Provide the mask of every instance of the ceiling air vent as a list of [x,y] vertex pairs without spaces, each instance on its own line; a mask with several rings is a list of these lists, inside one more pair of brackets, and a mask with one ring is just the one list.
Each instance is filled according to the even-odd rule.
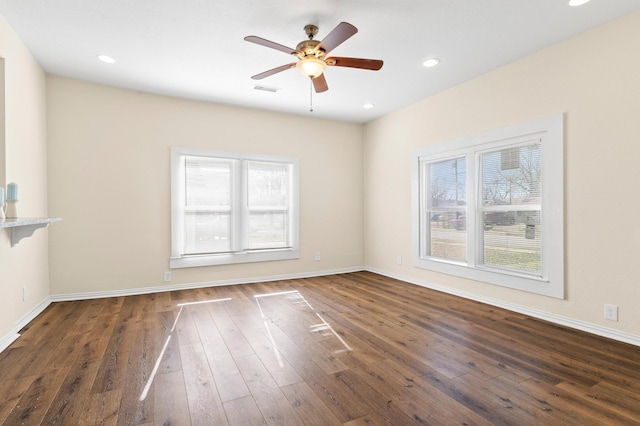
[[263,91],[275,93],[276,92],[280,89],[276,87],[265,86],[261,85],[256,85],[253,89]]

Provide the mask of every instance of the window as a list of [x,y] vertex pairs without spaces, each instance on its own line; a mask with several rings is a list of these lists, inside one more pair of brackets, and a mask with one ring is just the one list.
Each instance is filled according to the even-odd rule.
[[288,158],[173,148],[171,169],[172,179],[171,195],[172,199],[172,253],[169,264],[173,268],[290,259],[299,258],[298,241],[298,160]]
[[564,298],[563,153],[563,116],[558,115],[547,118],[419,148],[413,152],[413,188],[414,266],[559,298]]

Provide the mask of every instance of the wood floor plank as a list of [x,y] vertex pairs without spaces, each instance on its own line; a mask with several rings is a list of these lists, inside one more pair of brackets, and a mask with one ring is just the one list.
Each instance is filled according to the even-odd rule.
[[189,333],[190,339],[184,339],[181,333],[180,338],[180,347],[182,366],[188,403],[192,424],[197,425],[224,425],[228,423],[215,381],[201,343],[197,338],[197,330],[193,317],[187,313],[182,315],[180,321],[184,328],[195,330],[195,336]]
[[6,424],[5,421],[20,399],[29,387],[30,385],[37,377],[26,376],[15,379],[11,379],[6,381],[0,382],[0,424]]
[[[148,396],[153,394],[154,386],[152,373],[160,355],[163,342],[164,332],[157,327],[150,327],[146,329],[130,331],[134,336],[132,340],[134,343],[130,349],[126,367],[125,380],[122,386],[114,391],[121,395],[121,401],[118,410],[117,425],[140,425],[153,420],[154,399]],[[112,395],[113,391],[97,392],[96,395]]]
[[[298,347],[305,351],[306,356],[311,359],[328,374],[331,374],[349,368],[337,358],[331,350],[327,350],[325,346],[320,343],[318,334],[313,332],[321,321],[314,312],[301,306],[298,310],[292,303],[291,299],[284,299],[277,297],[269,302],[277,304],[275,308],[269,309],[265,305],[266,318],[269,322],[270,328],[272,335],[278,327],[281,331],[280,336],[295,336],[295,340]],[[343,350],[344,348],[337,338],[332,338],[336,349]],[[277,343],[280,340],[275,339]]]
[[247,397],[240,398],[225,402],[224,406],[230,426],[266,425],[267,424],[254,400],[252,396],[245,396]]
[[268,372],[256,354],[235,359],[239,368],[251,393],[267,424],[274,425],[300,425],[301,421],[293,407],[288,401]]
[[[212,318],[229,351],[233,357],[241,357],[255,354],[251,346],[232,320],[225,307],[231,304],[237,305],[239,300],[240,292],[232,300],[218,305],[212,304],[206,305],[209,309]],[[229,308],[232,312],[238,308]]]
[[158,314],[160,319],[161,328],[164,338],[171,336],[171,339],[168,339],[168,344],[164,345],[164,351],[159,364],[158,374],[170,373],[182,370],[182,364],[179,346],[179,333],[171,328],[176,321],[178,312],[162,312]]
[[43,419],[50,404],[64,380],[67,372],[66,369],[58,368],[53,368],[44,372],[33,380],[30,385],[15,404],[12,410],[7,417],[4,423],[8,425],[13,425],[32,424],[36,425],[41,424]]
[[79,424],[97,426],[117,426],[118,416],[122,392],[118,390],[108,392],[91,395],[88,401],[87,409],[83,414],[82,418]]
[[605,384],[600,384],[590,387],[582,386],[576,383],[563,382],[551,388],[537,383],[534,390],[530,383],[524,383],[522,387],[533,395],[544,392],[548,395],[547,399],[556,401],[556,405],[561,406],[561,411],[572,413],[573,418],[586,414],[590,418],[603,422],[614,424],[640,424],[640,414],[637,409],[640,405],[640,394]]
[[253,349],[253,350],[273,378],[277,385],[281,387],[302,381],[302,379],[296,371],[280,353],[276,341],[273,337],[270,326],[268,321],[253,321],[250,317],[237,315],[232,317],[233,321],[243,334]]
[[79,424],[89,402],[86,398],[77,398],[76,395],[82,395],[89,394],[96,375],[100,366],[100,360],[95,357],[96,351],[92,346],[99,345],[99,341],[93,339],[91,334],[85,334],[85,341],[76,358],[60,387],[49,406],[42,422],[45,424]]
[[304,425],[313,426],[325,426],[338,425],[342,424],[331,412],[322,401],[312,390],[306,382],[298,382],[281,388],[281,390],[298,414]]
[[578,392],[583,398],[591,401],[605,410],[612,410],[627,417],[632,421],[640,424],[640,414],[637,409],[640,405],[640,393],[632,389],[622,388],[607,382],[603,382],[589,388],[581,387],[574,384],[564,383],[557,385],[557,387],[574,392]]
[[198,310],[193,313],[202,344],[204,353],[206,357],[213,376],[222,402],[229,401],[251,395],[236,364],[212,318],[209,313],[209,309]]
[[121,306],[103,358],[102,363],[92,389],[91,393],[102,393],[121,388],[124,381],[127,364],[127,359],[131,348],[135,346],[135,331],[136,326],[135,321],[136,315],[135,311],[137,304],[138,297],[134,296],[125,300]]
[[154,425],[187,425],[191,424],[190,412],[184,382],[184,377],[182,371],[178,370],[159,374],[156,377],[153,395],[154,401],[154,410],[153,415]]
[[[59,308],[55,307],[50,310],[52,319],[44,321],[39,336],[34,337],[33,347],[28,351],[20,351],[15,353],[16,357],[10,358],[11,353],[3,363],[4,368],[0,370],[0,380],[25,376],[39,375],[48,370],[55,355],[59,353],[60,346],[73,347],[78,339],[77,335],[71,335],[67,330],[73,330],[73,325],[83,310],[82,308],[87,303],[80,303],[77,309],[73,309],[73,304],[67,302]],[[68,361],[62,360],[55,365],[65,365]],[[56,327],[66,331],[63,333],[57,332]],[[56,317],[58,320],[56,325]]]
[[345,422],[369,413],[369,408],[359,395],[337,381],[333,375],[328,374],[311,359],[297,341],[289,337],[278,327],[273,327],[272,332],[282,354],[295,369],[300,376],[331,411],[340,421]]
[[[386,360],[375,364],[364,366],[357,370],[370,385],[386,395],[392,403],[398,404],[405,413],[419,423],[434,424],[461,424],[490,425],[488,421],[466,407],[461,407],[456,401],[424,381],[419,372],[412,372],[390,360]],[[424,405],[423,401],[430,401],[428,405]]]

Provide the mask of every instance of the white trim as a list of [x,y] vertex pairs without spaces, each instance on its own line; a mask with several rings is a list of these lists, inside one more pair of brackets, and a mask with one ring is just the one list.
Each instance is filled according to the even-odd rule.
[[19,331],[23,328],[45,310],[50,304],[52,302],[51,297],[47,297],[36,306],[33,308],[17,321],[13,329],[6,335],[0,339],[0,353],[4,351],[8,346],[20,337]]
[[633,345],[640,347],[640,335],[628,333],[591,323],[562,316],[516,304],[482,296],[472,293],[451,288],[430,282],[388,272],[372,267],[365,267],[364,270],[398,280],[423,287],[482,303],[526,315],[570,328]]
[[362,266],[355,267],[289,274],[259,277],[209,281],[194,283],[177,284],[164,286],[158,286],[98,292],[76,293],[59,294],[50,296],[51,302],[69,301],[137,295],[171,291],[194,289],[199,288],[246,284],[275,281],[316,277],[330,275],[356,272],[364,270]]
[[291,249],[273,249],[271,250],[237,252],[233,253],[195,256],[175,257],[171,257],[169,263],[171,269],[205,266],[257,262],[297,259],[301,258],[299,250]]
[[2,352],[8,347],[16,340],[20,337],[20,334],[12,331],[1,339],[0,340],[0,353]]

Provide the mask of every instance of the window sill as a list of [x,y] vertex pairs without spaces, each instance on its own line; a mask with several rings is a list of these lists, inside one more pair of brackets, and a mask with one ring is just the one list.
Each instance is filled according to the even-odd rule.
[[283,260],[297,259],[301,257],[298,249],[283,249],[281,250],[275,250],[251,252],[246,252],[230,254],[206,255],[195,256],[173,257],[170,258],[170,269],[222,265]]
[[413,258],[413,264],[415,267],[470,279],[476,281],[488,283],[520,290],[560,299],[564,299],[564,285],[561,274],[555,274],[561,278],[556,278],[558,282],[532,275],[527,275],[492,269],[478,267],[474,267],[461,264],[433,260],[421,258]]

